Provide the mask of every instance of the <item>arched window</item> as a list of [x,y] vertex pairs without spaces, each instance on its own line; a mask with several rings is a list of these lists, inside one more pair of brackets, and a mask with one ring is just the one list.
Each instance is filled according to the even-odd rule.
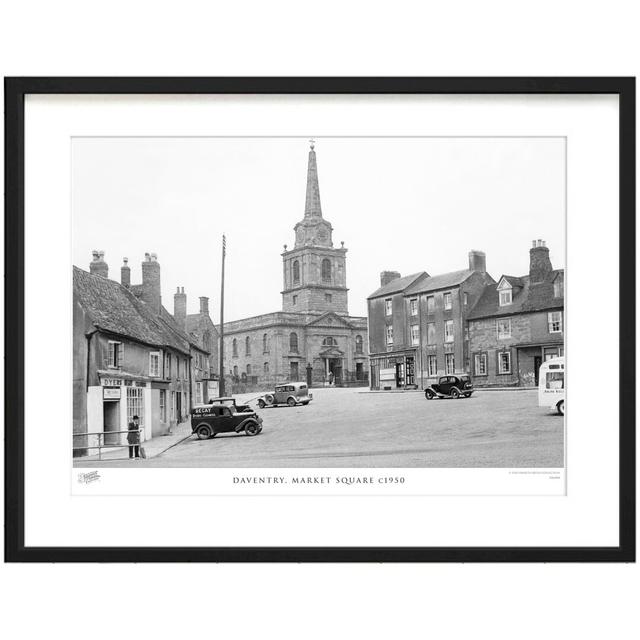
[[246,372],[248,376],[251,375],[251,364],[247,364],[246,368]]
[[292,332],[290,335],[290,352],[298,352],[298,337],[296,333]]
[[360,354],[363,353],[363,339],[361,335],[357,335],[355,339],[356,349],[356,353]]
[[325,258],[322,262],[322,282],[331,282],[331,263],[329,259]]
[[336,346],[337,344],[336,340],[333,337],[329,336],[323,340],[323,346]]
[[238,375],[238,366],[236,365],[234,365],[233,370],[233,374],[236,378]]
[[251,356],[251,351],[250,338],[247,336],[245,339],[245,355],[249,356],[250,354]]
[[294,284],[299,284],[300,280],[300,267],[299,262],[300,261],[296,260],[293,263],[293,280]]
[[264,372],[264,374],[268,374],[269,372],[269,362],[264,362],[263,368]]
[[238,357],[237,341],[238,340],[234,338],[232,344],[232,356],[234,357]]
[[268,334],[264,333],[266,334],[263,334],[263,353],[268,353],[269,351]]

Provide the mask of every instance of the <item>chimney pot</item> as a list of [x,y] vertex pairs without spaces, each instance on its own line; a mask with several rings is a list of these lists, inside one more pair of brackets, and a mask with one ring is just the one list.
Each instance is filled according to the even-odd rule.
[[105,252],[103,251],[93,250],[92,253],[93,259],[90,263],[90,274],[97,275],[108,279],[108,266],[104,259]]
[[483,251],[475,250],[471,250],[468,255],[469,261],[469,270],[484,273],[486,272],[486,255]]
[[130,268],[128,265],[128,258],[124,257],[123,260],[123,264],[121,268],[121,284],[129,289],[130,286]]
[[142,276],[141,299],[152,309],[154,313],[159,314],[161,307],[161,289],[160,266],[158,260],[151,260],[149,253],[145,253],[145,259],[142,263]]
[[530,250],[530,262],[529,277],[532,284],[543,282],[552,271],[553,269],[549,256],[549,251],[545,241],[538,239]]
[[400,272],[394,271],[384,271],[380,273],[380,283],[382,287],[389,283],[401,277]]

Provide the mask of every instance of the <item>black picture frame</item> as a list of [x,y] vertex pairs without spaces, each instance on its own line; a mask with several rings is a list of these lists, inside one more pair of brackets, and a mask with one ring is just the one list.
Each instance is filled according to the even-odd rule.
[[[635,125],[635,78],[625,77],[318,77],[226,77],[214,78],[168,77],[26,77],[5,79],[5,474],[5,561],[14,562],[635,562]],[[25,96],[29,94],[455,94],[616,94],[619,99],[620,332],[619,515],[620,544],[613,547],[187,547],[25,547],[24,436],[24,281],[23,268],[25,255],[24,210]]]

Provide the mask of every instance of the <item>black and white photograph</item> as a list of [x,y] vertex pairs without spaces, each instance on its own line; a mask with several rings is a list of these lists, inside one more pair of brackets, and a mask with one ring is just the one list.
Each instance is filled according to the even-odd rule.
[[73,466],[79,469],[134,467],[256,469],[473,468],[562,470],[565,465],[565,351],[566,139],[561,136],[397,137],[315,136],[304,137],[77,137],[71,141],[73,302]]

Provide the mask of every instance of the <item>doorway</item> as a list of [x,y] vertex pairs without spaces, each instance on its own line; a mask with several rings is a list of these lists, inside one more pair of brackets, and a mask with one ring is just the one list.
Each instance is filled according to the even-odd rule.
[[539,382],[539,372],[542,362],[542,356],[534,356],[534,364],[535,382],[535,386],[538,386]]
[[328,360],[328,367],[327,365],[328,380],[330,380],[332,385],[340,385],[342,381],[342,360],[338,358],[332,358]]
[[396,388],[403,388],[405,385],[405,369],[404,362],[397,362],[395,365]]
[[119,439],[121,434],[115,433],[108,433],[120,431],[120,401],[103,401],[103,430],[105,433],[104,440],[104,444],[109,444],[114,445],[120,443]]
[[178,423],[182,422],[182,393],[177,391],[176,396],[176,415],[177,421]]

